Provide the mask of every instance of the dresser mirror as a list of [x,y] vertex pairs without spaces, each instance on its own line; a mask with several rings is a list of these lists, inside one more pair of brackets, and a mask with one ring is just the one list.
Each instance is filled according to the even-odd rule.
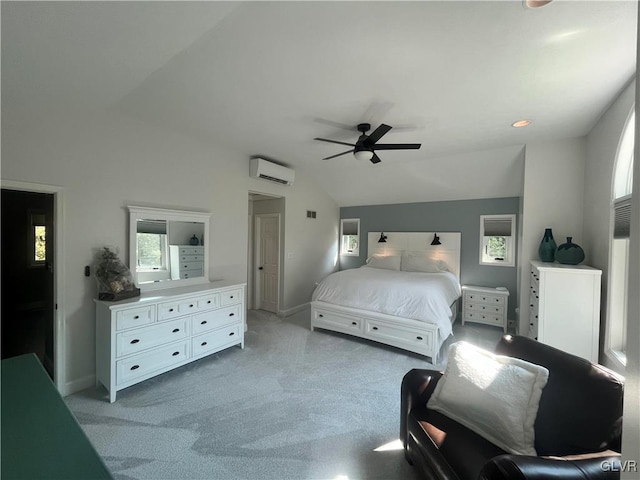
[[210,214],[205,212],[187,211],[135,206],[129,206],[130,225],[129,264],[136,285],[143,291],[165,289],[208,282],[209,225]]

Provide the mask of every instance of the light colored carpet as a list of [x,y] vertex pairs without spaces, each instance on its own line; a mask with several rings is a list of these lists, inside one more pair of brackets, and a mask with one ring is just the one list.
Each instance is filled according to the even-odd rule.
[[[244,350],[234,347],[119,392],[116,403],[109,404],[104,388],[91,389],[69,396],[65,400],[116,479],[327,479],[332,480],[417,478],[413,468],[405,461],[402,450],[378,449],[398,439],[401,378],[411,368],[434,368],[423,357],[371,342],[321,330],[309,331],[309,309],[284,319],[263,311],[249,311]],[[462,327],[456,322],[453,334],[443,348],[442,359],[446,362],[446,345],[463,339],[492,350],[502,334],[496,327],[468,324]]]

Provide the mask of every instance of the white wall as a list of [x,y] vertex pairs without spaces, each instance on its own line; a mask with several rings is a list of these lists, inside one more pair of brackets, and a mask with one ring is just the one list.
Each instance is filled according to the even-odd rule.
[[[586,141],[584,137],[549,142],[531,143],[526,146],[525,158],[521,224],[522,232],[520,259],[519,334],[527,335],[529,320],[529,276],[530,272],[529,261],[538,259],[538,248],[546,228],[551,228],[557,245],[565,243],[566,237],[571,236],[574,242],[582,246],[584,238],[583,231],[584,169],[586,153]],[[585,249],[586,256],[585,265],[590,263],[590,253]]]
[[[95,321],[93,299],[96,293],[95,279],[83,276],[84,265],[92,264],[95,249],[105,244],[119,247],[123,260],[127,257],[128,233],[127,205],[134,204],[182,209],[204,209],[212,212],[210,265],[211,277],[243,282],[247,280],[248,191],[256,189],[248,175],[249,159],[237,153],[229,151],[111,113],[49,116],[43,112],[11,112],[3,109],[2,134],[2,179],[62,186],[64,193],[64,224],[65,276],[58,301],[64,320],[66,352],[64,394],[93,385],[95,369]],[[314,206],[321,220],[315,228],[301,228],[301,219],[287,220],[286,242],[294,256],[285,266],[287,278],[292,279],[285,289],[285,305],[294,305],[308,301],[316,277],[333,270],[327,260],[337,249],[338,206],[313,182],[299,176],[292,187],[268,184],[269,190],[287,197],[288,214],[297,215],[299,205]]]
[[585,243],[590,253],[590,265],[602,270],[601,333],[600,343],[601,347],[600,361],[610,368],[621,370],[615,358],[608,356],[604,348],[607,318],[608,270],[610,255],[611,207],[612,186],[615,161],[622,131],[634,105],[636,82],[632,80],[601,118],[587,136],[587,155],[585,173],[585,217],[584,221]]

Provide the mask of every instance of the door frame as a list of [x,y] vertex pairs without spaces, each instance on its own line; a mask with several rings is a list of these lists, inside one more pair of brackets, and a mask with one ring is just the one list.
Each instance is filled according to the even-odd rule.
[[54,308],[53,331],[54,365],[54,377],[53,381],[57,389],[62,395],[66,395],[66,367],[65,363],[66,343],[64,304],[64,298],[62,291],[65,275],[64,267],[65,263],[63,234],[64,230],[64,191],[63,187],[51,185],[0,179],[0,186],[4,189],[28,192],[53,194],[54,208],[54,265],[53,294]]
[[277,228],[278,234],[278,258],[277,273],[278,277],[277,286],[277,305],[276,310],[278,315],[280,312],[281,275],[282,258],[281,239],[281,213],[264,213],[262,214],[254,214],[254,247],[253,264],[254,274],[254,290],[253,307],[259,310],[261,302],[261,276],[257,274],[261,261],[260,253],[261,231],[261,224],[262,218],[271,217],[277,218],[278,222]]

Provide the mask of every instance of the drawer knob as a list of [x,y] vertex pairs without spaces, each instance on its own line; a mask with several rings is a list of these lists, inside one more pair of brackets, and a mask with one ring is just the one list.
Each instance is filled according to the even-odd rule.
[[534,324],[535,323],[530,323],[530,326],[533,326]]
[[176,328],[172,330],[172,333],[176,333],[180,331],[180,329],[178,328]]
[[375,326],[371,328],[374,330],[378,330],[378,327]]
[[139,315],[135,315],[133,318],[137,320],[138,319],[140,318]]
[[205,342],[203,342],[202,341],[201,346],[206,346],[207,344],[206,340]]
[[193,308],[194,306],[195,305],[191,304],[190,303],[189,308]]
[[230,317],[234,316],[234,314],[232,311],[229,315]]
[[353,321],[352,324],[353,325],[357,325],[357,322]]
[[323,318],[323,314],[321,314],[317,315],[321,318]]
[[418,339],[416,340],[423,340],[423,337],[419,336],[415,337]]
[[177,351],[173,353],[172,356],[176,356],[180,354],[179,353],[181,352]]
[[206,319],[205,321],[204,319],[201,323],[201,325],[203,325],[207,323]]
[[236,332],[231,332],[230,331],[229,336],[233,336],[235,333]]
[[174,310],[175,309],[171,308],[170,307],[169,312],[173,312]]
[[130,371],[131,369],[132,371],[138,369],[139,367],[139,365],[132,365],[134,366],[130,367]]
[[230,299],[233,299],[235,297],[232,295],[231,294]]
[[130,344],[135,344],[139,343],[140,340],[138,339],[134,339],[132,340],[131,340]]
[[208,299],[207,304],[211,304],[211,300],[209,300]]

